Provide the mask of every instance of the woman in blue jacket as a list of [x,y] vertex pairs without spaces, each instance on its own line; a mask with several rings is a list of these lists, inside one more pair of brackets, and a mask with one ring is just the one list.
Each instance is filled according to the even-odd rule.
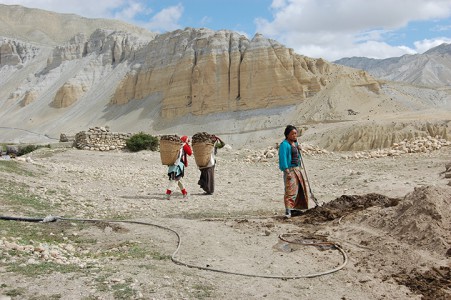
[[301,158],[300,147],[297,141],[297,136],[298,132],[295,126],[288,125],[284,131],[285,139],[279,146],[279,167],[283,174],[284,186],[285,190],[284,197],[284,201],[286,213],[286,217],[291,217],[292,214],[296,214],[296,210],[303,209],[308,209],[308,195],[304,178],[301,169]]

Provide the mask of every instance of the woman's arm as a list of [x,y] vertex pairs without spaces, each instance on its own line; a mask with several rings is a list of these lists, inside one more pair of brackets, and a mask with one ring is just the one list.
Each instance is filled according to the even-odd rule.
[[283,171],[289,168],[289,156],[290,152],[289,151],[291,150],[288,143],[284,142],[282,142],[279,147],[279,168],[282,172]]
[[191,156],[192,154],[192,149],[188,143],[185,143],[183,146],[183,150],[187,155]]
[[215,142],[215,148],[218,148],[219,149],[224,147],[225,145],[225,144],[219,137],[215,136],[213,137],[216,139]]

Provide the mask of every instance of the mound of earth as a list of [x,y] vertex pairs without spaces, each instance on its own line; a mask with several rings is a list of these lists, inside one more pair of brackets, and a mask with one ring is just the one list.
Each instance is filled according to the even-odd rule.
[[451,273],[451,268],[447,267],[441,267],[439,268],[434,268],[423,273],[415,271],[409,274],[400,273],[393,276],[393,277],[398,283],[406,286],[410,288],[410,290],[422,295],[422,300],[431,300],[444,299],[442,300],[450,299]]
[[374,193],[363,195],[344,195],[322,206],[318,206],[305,212],[304,216],[297,222],[306,223],[310,223],[330,221],[343,217],[354,212],[361,211],[374,206],[385,207],[370,215],[365,215],[360,219],[361,224],[389,232],[400,240],[431,251],[438,251],[441,253],[447,253],[451,252],[450,248],[451,234],[451,213],[449,209],[451,206],[451,188],[445,187],[424,186],[415,188],[414,191],[406,195],[404,199],[392,198],[382,195]]
[[415,188],[414,191],[406,195],[399,203],[396,207],[387,208],[361,221],[371,226],[378,228],[388,232],[393,236],[404,242],[414,245],[420,248],[445,254],[450,249],[451,235],[451,187],[446,187],[425,186]]
[[[451,255],[451,210],[451,187],[445,186],[441,187],[429,185],[417,187],[402,198],[393,198],[375,193],[363,195],[344,195],[323,205],[310,209],[293,221],[305,230],[310,226],[314,226],[315,234],[322,233],[321,228],[333,228],[338,233],[334,238],[347,237],[342,241],[346,246],[355,245],[361,251],[369,251],[361,256],[355,250],[352,254],[357,266],[382,270],[387,273],[380,278],[384,282],[395,282],[400,285],[404,285],[413,293],[421,296],[422,300],[443,299],[451,299],[451,274],[448,260]],[[328,244],[322,240],[315,237],[318,244]],[[349,244],[352,235],[354,244]]]
[[363,210],[373,206],[380,206],[385,207],[397,205],[399,200],[395,198],[391,198],[386,196],[374,193],[372,193],[365,195],[343,195],[336,199],[321,206],[316,207],[307,211],[301,221],[305,223],[321,222],[330,221],[344,216],[353,212]]

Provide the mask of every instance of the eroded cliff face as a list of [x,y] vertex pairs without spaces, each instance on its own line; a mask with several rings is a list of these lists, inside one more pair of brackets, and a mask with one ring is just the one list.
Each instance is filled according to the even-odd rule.
[[108,76],[112,69],[117,65],[133,59],[135,53],[138,48],[142,48],[143,44],[135,37],[124,32],[120,32],[98,29],[89,38],[82,34],[78,34],[63,46],[56,47],[47,62],[47,66],[44,72],[47,73],[56,68],[61,67],[64,63],[75,60],[79,60],[81,64],[86,60],[84,69],[79,71],[72,77],[67,80],[57,91],[52,102],[52,106],[56,108],[64,108],[69,106],[78,101],[88,91],[93,88],[99,83],[103,76]]
[[[322,59],[314,59],[299,55],[275,41],[257,34],[251,39],[232,31],[186,28],[147,39],[132,33],[100,29],[88,36],[81,33],[76,35],[67,42],[57,47],[42,45],[32,46],[20,41],[1,43],[1,58],[6,65],[0,69],[2,88],[0,92],[0,118],[12,127],[32,128],[45,131],[50,127],[71,130],[75,123],[93,127],[99,123],[112,122],[127,132],[131,128],[159,130],[173,126],[182,117],[211,118],[216,112],[235,115],[256,110],[289,109],[292,105],[314,103],[323,98],[327,112],[321,115],[328,119],[344,119],[347,107],[342,107],[335,103],[336,96],[326,96],[340,86],[348,87],[345,97],[350,97],[362,88],[372,95],[377,95],[380,87],[378,83],[363,71],[332,64]],[[317,114],[312,113],[312,120],[318,120]],[[276,126],[270,121],[266,126]]]
[[53,52],[47,63],[47,70],[49,70],[59,66],[66,61],[79,59],[91,55],[101,57],[100,61],[102,65],[117,64],[129,59],[133,58],[134,53],[137,49],[142,47],[143,43],[138,41],[137,38],[124,32],[120,32],[109,30],[105,30],[97,29],[91,36],[87,37],[83,34],[79,34],[73,37],[69,42],[64,45],[56,47]]
[[[322,59],[314,59],[299,55],[275,41],[257,34],[251,40],[233,31],[186,28],[157,36],[150,41],[126,32],[98,29],[89,36],[79,33],[63,45],[53,48],[44,68],[34,72],[9,96],[9,100],[18,102],[17,106],[24,107],[37,100],[43,95],[52,97],[50,108],[65,108],[73,105],[84,97],[93,97],[91,93],[105,84],[114,85],[111,93],[104,92],[105,100],[114,105],[121,105],[158,95],[162,98],[160,115],[164,120],[188,114],[199,116],[220,112],[229,112],[268,108],[297,104],[315,95],[330,83],[347,78],[346,84],[369,87],[372,92],[378,92],[379,85],[364,72],[331,64]],[[17,41],[3,41],[0,47],[0,64],[21,67],[34,57],[39,49]],[[116,75],[115,69],[125,70]]]
[[161,112],[163,118],[172,118],[190,113],[194,115],[204,115],[217,112],[248,110],[296,104],[317,93],[330,82],[338,80],[344,76],[353,80],[356,85],[370,85],[373,91],[378,91],[378,84],[365,73],[350,69],[340,68],[321,59],[314,59],[295,54],[292,49],[288,49],[277,42],[257,35],[251,40],[234,32],[187,28],[158,36],[145,47],[143,63],[127,74],[117,88],[111,100],[112,104],[123,104],[133,100],[143,99],[155,93],[163,93]]
[[4,66],[22,67],[24,63],[34,58],[39,50],[40,49],[36,47],[27,43],[11,39],[4,38],[0,40],[0,68]]
[[142,40],[131,34],[126,32],[98,29],[89,36],[78,34],[62,45],[52,48],[40,48],[21,41],[3,39],[0,43],[0,67],[7,66],[1,69],[8,76],[14,75],[14,71],[31,65],[38,54],[42,55],[46,52],[50,52],[46,57],[46,62],[44,66],[31,69],[22,82],[11,80],[10,85],[16,85],[16,89],[8,95],[9,102],[17,101],[17,106],[24,107],[39,99],[44,95],[53,97],[50,107],[57,108],[64,108],[70,106],[78,101],[97,86],[102,84],[119,64],[126,64],[134,59],[135,52],[147,44],[149,40]]

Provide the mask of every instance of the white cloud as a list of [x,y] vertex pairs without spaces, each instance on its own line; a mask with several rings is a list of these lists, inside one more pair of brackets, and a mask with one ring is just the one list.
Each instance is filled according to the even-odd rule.
[[213,20],[212,17],[206,16],[205,16],[201,19],[200,24],[202,24],[202,26],[208,26],[206,25],[212,23]]
[[443,38],[438,38],[433,40],[427,39],[422,40],[414,43],[416,50],[418,53],[422,53],[432,48],[440,45],[444,43],[451,43],[451,38],[441,37]]
[[150,22],[143,25],[148,29],[155,32],[170,31],[178,29],[181,27],[178,23],[182,15],[184,10],[183,5],[179,4],[178,5],[166,8],[162,10],[155,15]]
[[145,7],[146,6],[142,4],[143,3],[130,1],[125,7],[121,7],[115,14],[114,12],[114,19],[118,19],[132,23],[135,17],[139,15],[148,14],[152,13],[152,9]]
[[418,49],[412,49],[407,46],[391,46],[384,41],[384,37],[389,36],[392,31],[407,26],[408,22],[415,21],[445,18],[451,16],[451,0],[400,0],[396,1],[388,0],[369,1],[365,0],[324,0],[320,1],[314,0],[274,0],[271,6],[273,14],[273,20],[259,19],[255,20],[258,32],[275,39],[292,48],[298,53],[314,57],[323,57],[329,60],[333,60],[347,56],[362,56],[378,58],[383,58],[414,53]]

